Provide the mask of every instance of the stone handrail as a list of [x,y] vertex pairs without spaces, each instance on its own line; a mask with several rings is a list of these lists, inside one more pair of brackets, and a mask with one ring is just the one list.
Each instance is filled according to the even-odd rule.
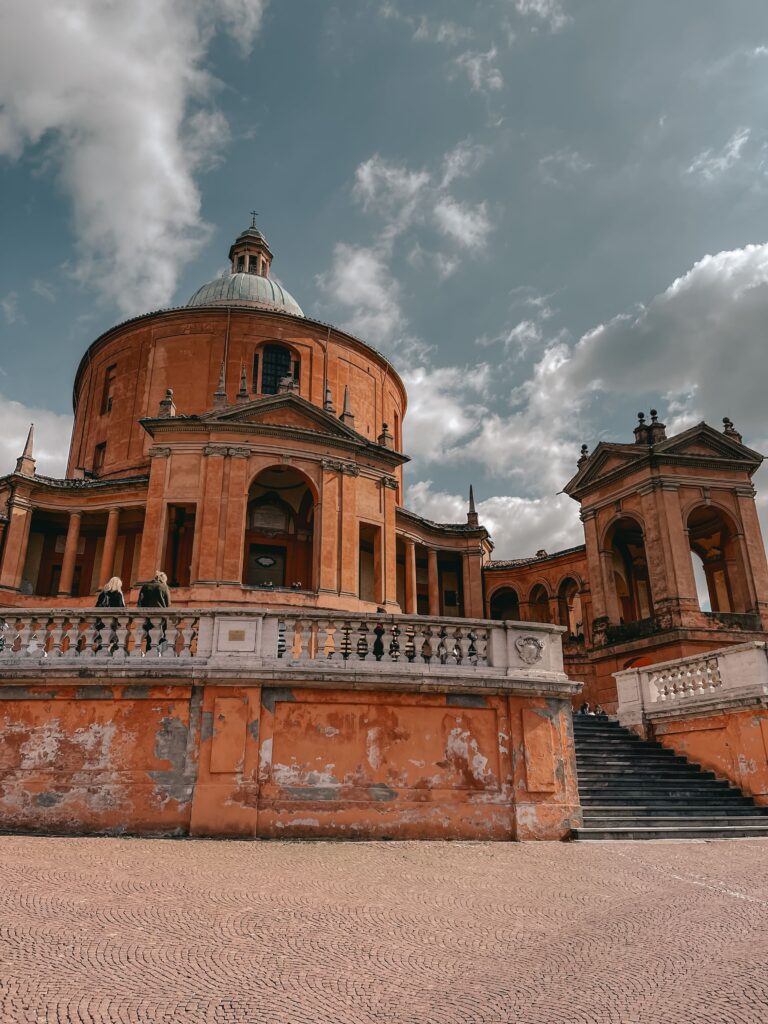
[[563,676],[561,627],[541,624],[426,616],[237,608],[178,609],[164,608],[39,609],[21,607],[0,609],[0,672],[24,665],[44,667],[77,662],[136,665],[139,659],[162,659],[164,665],[186,659],[229,666],[253,667],[257,663],[295,672],[346,669],[397,672],[408,674],[431,672],[482,673],[534,676]]
[[768,695],[768,659],[766,642],[748,642],[692,656],[615,673],[618,698],[618,715],[621,723],[628,726],[638,726],[657,715],[674,714],[711,706],[716,703]]

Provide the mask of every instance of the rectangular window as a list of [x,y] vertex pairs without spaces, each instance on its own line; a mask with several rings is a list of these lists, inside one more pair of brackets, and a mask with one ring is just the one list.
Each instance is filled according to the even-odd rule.
[[258,274],[258,256],[252,255],[249,258],[249,272],[252,274]]
[[252,389],[253,393],[259,393],[259,354],[255,353],[253,357],[253,376]]
[[93,468],[93,473],[99,473],[104,466],[106,454],[106,442],[97,444],[94,451]]
[[103,384],[100,412],[103,415],[111,412],[113,404],[115,382],[116,378],[116,364],[112,364],[106,368]]
[[237,272],[241,274],[244,270],[244,255],[239,255],[237,262]]

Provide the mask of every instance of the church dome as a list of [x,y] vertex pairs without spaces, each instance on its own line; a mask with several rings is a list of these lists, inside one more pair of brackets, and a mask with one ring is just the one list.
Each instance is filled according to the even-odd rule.
[[258,274],[241,272],[228,274],[205,284],[194,293],[186,306],[229,305],[248,305],[285,312],[295,316],[304,316],[303,312],[294,298],[273,279]]

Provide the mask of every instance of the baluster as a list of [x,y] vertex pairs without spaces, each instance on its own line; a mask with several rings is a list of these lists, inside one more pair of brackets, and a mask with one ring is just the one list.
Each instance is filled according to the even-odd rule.
[[313,624],[311,619],[302,618],[297,620],[297,628],[300,628],[298,655],[296,660],[303,663],[311,660],[311,651],[313,639]]
[[179,629],[180,640],[178,650],[178,657],[186,659],[193,657],[192,646],[192,641],[196,634],[195,626],[196,620],[188,616],[184,616],[179,620],[182,624]]
[[164,635],[162,627],[162,619],[159,618],[155,620],[148,620],[148,627],[146,631],[147,637],[147,644],[145,653],[154,657],[158,657],[162,655],[161,645],[164,641]]
[[353,630],[358,634],[356,644],[356,652],[358,657],[361,661],[365,661],[369,652],[368,629],[367,624],[365,620],[360,620],[357,624],[353,625]]
[[397,663],[401,657],[400,638],[401,631],[399,626],[395,623],[392,627],[391,632],[391,639],[389,645],[389,656],[392,661]]
[[333,619],[328,621],[328,639],[326,651],[326,660],[330,662],[340,662],[342,659],[342,653],[341,646],[343,642],[343,620],[337,619]]
[[114,638],[113,647],[113,657],[124,659],[128,657],[128,643],[130,616],[126,614],[117,614],[113,621]]
[[11,652],[13,647],[12,641],[9,645],[7,634],[9,631],[9,625],[5,619],[0,618],[0,654],[6,654]]
[[372,648],[372,652],[376,661],[379,662],[382,660],[384,653],[384,644],[383,637],[385,633],[385,627],[382,622],[378,622],[373,630],[375,637]]
[[456,632],[457,634],[457,664],[467,666],[471,664],[470,648],[472,643],[471,638],[472,631],[463,627],[458,627]]
[[69,645],[69,633],[71,628],[68,614],[53,615],[51,619],[50,641],[48,655],[53,658],[57,658],[61,657],[68,651]]
[[422,640],[420,648],[420,654],[424,662],[429,664],[434,654],[434,649],[436,645],[433,644],[434,635],[431,625],[427,624],[420,632],[419,640]]
[[281,659],[285,657],[286,650],[288,645],[287,638],[287,625],[285,619],[278,619],[278,626],[277,651],[277,657]]
[[145,633],[144,629],[145,619],[134,615],[130,617],[128,626],[127,655],[129,659],[138,659],[144,656]]
[[417,651],[415,639],[416,631],[416,627],[413,622],[409,622],[405,628],[405,638],[404,651],[406,659],[410,665],[413,663],[417,655]]
[[78,624],[78,630],[80,634],[78,641],[78,650],[81,656],[88,658],[94,657],[95,653],[95,646],[98,640],[98,630],[96,624],[100,620],[96,617],[86,616]]
[[439,638],[436,652],[439,662],[444,665],[446,663],[448,655],[448,646],[446,640],[447,632],[444,626],[441,626],[436,634]]
[[339,645],[342,658],[344,662],[348,661],[353,652],[352,648],[353,644],[351,636],[352,630],[351,623],[346,619],[342,625],[340,633],[341,635],[340,645]]
[[40,651],[40,644],[37,629],[36,619],[30,618],[20,631],[20,653],[25,657],[33,657],[39,655]]
[[314,660],[319,661],[327,660],[328,656],[329,632],[329,620],[318,620],[316,628],[316,647]]

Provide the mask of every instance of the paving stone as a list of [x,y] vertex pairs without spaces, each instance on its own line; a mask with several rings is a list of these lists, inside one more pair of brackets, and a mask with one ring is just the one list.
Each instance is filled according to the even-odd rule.
[[376,1024],[760,1024],[768,1018],[768,840],[595,844],[235,842],[0,836],[0,1021],[4,1024]]

